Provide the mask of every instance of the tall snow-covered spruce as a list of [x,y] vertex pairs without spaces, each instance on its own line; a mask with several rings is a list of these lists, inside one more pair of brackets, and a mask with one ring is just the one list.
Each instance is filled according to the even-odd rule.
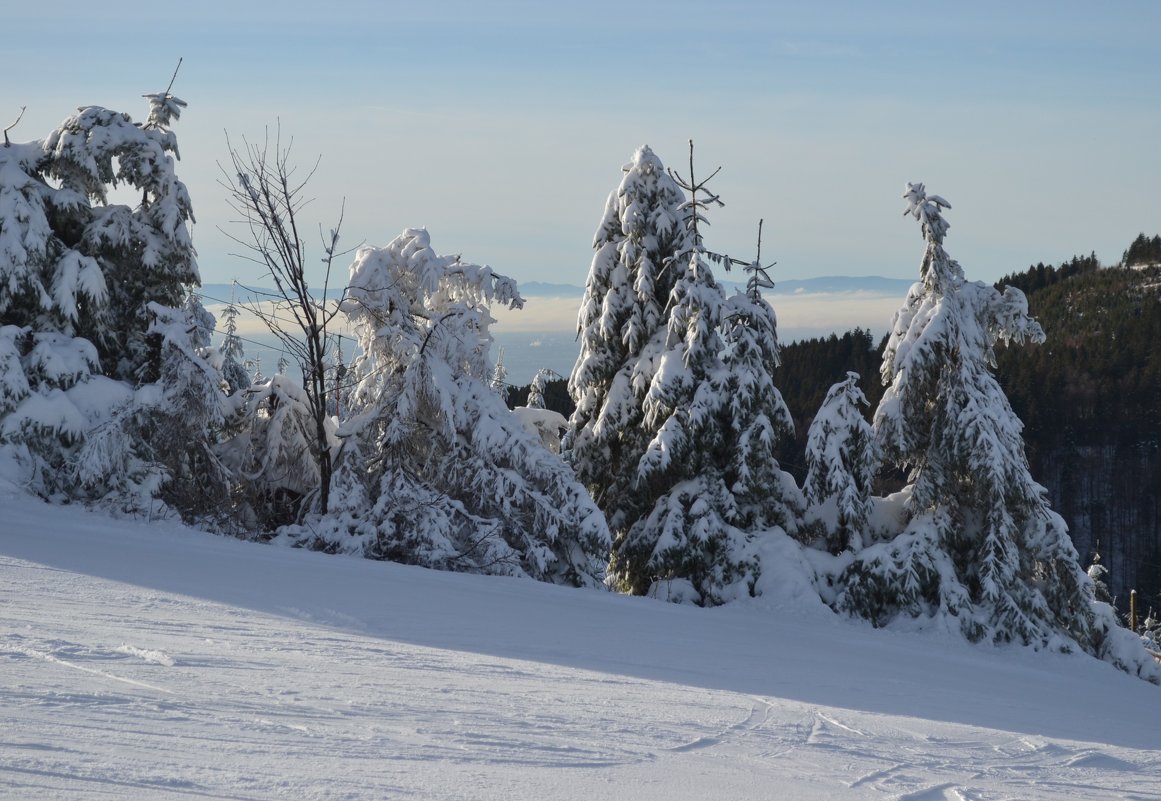
[[609,581],[618,590],[704,604],[717,604],[754,591],[759,569],[751,538],[758,527],[791,522],[782,505],[788,482],[773,456],[775,432],[790,421],[776,391],[761,398],[759,388],[773,388],[767,354],[777,354],[776,339],[760,346],[763,333],[746,325],[746,315],[770,322],[764,334],[773,334],[773,314],[727,301],[709,268],[698,230],[704,185],[689,178],[690,200],[648,147],[637,150],[618,188],[611,194],[594,242],[595,251],[578,320],[581,352],[568,384],[576,405],[562,449],[605,513],[614,536]]
[[919,221],[925,244],[919,278],[894,318],[881,373],[887,388],[874,416],[874,431],[885,458],[911,471],[904,493],[905,528],[890,540],[867,543],[841,578],[837,605],[881,625],[899,616],[928,617],[973,641],[1012,642],[1065,650],[1075,646],[1156,681],[1161,672],[1130,634],[1117,626],[1111,607],[1093,602],[1090,581],[1081,568],[1062,519],[1048,507],[1044,489],[1031,478],[1021,436],[1022,426],[992,373],[996,342],[1043,342],[1043,330],[1028,314],[1025,296],[1013,287],[1001,292],[984,283],[966,281],[961,267],[942,246],[948,227],[942,211],[951,205],[919,184],[907,184],[905,212]]
[[518,575],[579,586],[600,584],[610,540],[604,519],[570,469],[513,415],[489,384],[490,304],[496,301],[517,309],[523,302],[513,281],[487,268],[434,252],[426,229],[408,229],[383,248],[360,248],[352,265],[349,289],[341,307],[355,331],[362,352],[352,369],[357,385],[351,397],[352,415],[337,433],[343,440],[330,512],[287,530],[286,538],[309,547],[359,552],[367,556],[460,571]]

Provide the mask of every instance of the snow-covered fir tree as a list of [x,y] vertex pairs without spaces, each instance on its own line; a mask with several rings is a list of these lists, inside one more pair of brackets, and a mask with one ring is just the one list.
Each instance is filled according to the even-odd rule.
[[[794,534],[802,512],[803,498],[788,474],[783,471],[775,456],[777,444],[794,436],[793,418],[772,378],[780,362],[776,315],[773,308],[762,296],[761,289],[775,286],[761,263],[761,238],[762,224],[760,220],[756,259],[743,267],[749,275],[746,290],[727,298],[722,324],[723,362],[729,373],[727,392],[729,399],[730,464],[727,472],[738,507],[738,524],[749,530],[758,530],[777,525]],[[734,260],[722,257],[727,267]]]
[[825,547],[834,554],[847,549],[861,551],[871,509],[871,485],[878,466],[878,452],[872,429],[861,412],[868,402],[858,385],[859,373],[849,372],[845,378],[830,388],[808,431],[806,459],[805,497],[810,507],[808,516],[817,522]]
[[1110,605],[1114,602],[1107,583],[1109,569],[1102,564],[1098,542],[1098,550],[1094,551],[1092,562],[1086,572],[1092,582],[1093,595],[1096,600]]
[[941,212],[951,206],[918,184],[907,184],[905,211],[919,221],[925,244],[919,278],[894,318],[881,372],[888,387],[874,415],[874,432],[886,459],[910,470],[904,531],[886,541],[872,543],[859,552],[841,580],[838,606],[884,625],[899,615],[934,618],[939,624],[972,639],[1066,649],[1075,645],[1156,681],[1161,672],[1117,623],[1110,607],[1092,602],[1090,581],[1081,568],[1062,519],[1048,507],[1044,490],[1032,479],[1024,451],[1020,424],[992,372],[996,342],[1042,342],[1045,334],[1028,314],[1024,295],[1013,287],[1001,292],[983,283],[965,281],[962,269],[943,247],[948,225]]
[[30,327],[0,326],[0,446],[25,468],[24,483],[30,491],[47,498],[69,498],[72,483],[66,476],[67,466],[93,424],[86,412],[90,408],[85,401],[105,393],[90,392],[87,385],[97,374],[99,361],[96,349],[88,340],[53,331],[35,331]]
[[535,375],[530,383],[526,406],[531,409],[545,409],[545,401],[544,394],[547,384],[554,373],[546,368],[541,368]]
[[737,594],[747,594],[756,578],[757,566],[746,550],[746,535],[735,527],[740,516],[723,463],[732,460],[730,433],[727,429],[730,375],[720,357],[724,348],[720,331],[725,298],[698,250],[679,255],[675,264],[683,273],[671,294],[667,328],[643,404],[642,430],[653,435],[638,465],[636,490],[653,503],[647,515],[633,522],[618,541],[609,570],[618,587],[636,592],[649,591],[658,582],[671,593],[675,582],[690,584],[681,599],[707,604],[720,603]]
[[[187,191],[174,172],[176,139],[168,126],[182,102],[167,94],[150,96],[150,123],[138,127],[126,115],[96,107],[82,108],[43,140],[0,148],[0,325],[10,329],[3,340],[18,351],[4,359],[3,385],[27,393],[20,405],[10,409],[2,422],[4,446],[16,448],[30,489],[47,497],[97,498],[123,508],[138,508],[160,490],[166,470],[152,455],[197,452],[209,434],[198,433],[198,444],[178,439],[148,441],[160,429],[144,421],[152,396],[171,390],[162,377],[166,336],[155,327],[157,312],[150,303],[174,312],[181,307],[186,287],[198,281],[188,225],[193,220]],[[137,207],[108,203],[110,189],[123,184],[141,194]],[[111,500],[124,490],[124,503]],[[25,376],[15,377],[17,364]]]
[[252,371],[251,384],[255,385],[263,383],[269,379],[262,373],[261,360],[261,355],[257,354],[252,360],[249,360],[245,363],[247,368]]
[[107,282],[99,264],[90,256],[73,246],[85,219],[82,209],[88,208],[88,199],[74,192],[51,187],[47,180],[52,158],[45,151],[43,141],[25,143],[6,143],[0,150],[0,323],[44,331],[53,330],[71,336],[94,330],[98,325],[107,294]]
[[523,305],[514,282],[484,267],[436,254],[424,229],[408,229],[384,248],[360,248],[351,269],[348,295],[342,307],[356,333],[361,352],[352,369],[357,383],[351,399],[353,415],[338,432],[343,441],[329,514],[285,531],[288,539],[310,547],[358,552],[367,556],[455,570],[529,576],[555,582],[590,585],[601,582],[610,539],[603,517],[568,467],[519,422],[489,385],[490,304]]
[[496,360],[491,374],[490,385],[506,402],[508,397],[509,387],[507,381],[508,375],[508,371],[504,363],[504,348],[501,346],[497,348]]
[[245,366],[246,361],[243,344],[237,332],[238,328],[237,319],[240,312],[232,300],[222,311],[225,332],[219,347],[221,359],[220,371],[231,395],[252,385],[252,379]]
[[[188,287],[200,283],[189,228],[193,215],[189,194],[175,173],[176,137],[168,128],[177,99],[167,95],[149,95],[151,124],[138,125],[126,114],[94,106],[83,108],[67,119],[43,142],[45,174],[60,183],[55,205],[66,214],[55,222],[57,235],[72,247],[61,263],[74,262],[91,271],[94,263],[99,267],[106,289],[102,312],[90,325],[78,330],[99,348],[106,374],[119,379],[150,381],[157,379],[157,348],[146,343],[149,325],[148,304],[155,303],[172,308],[180,307]],[[123,185],[141,193],[137,207],[108,203],[109,189]],[[80,286],[81,266],[75,271]],[[94,276],[87,284],[98,284]]]
[[610,195],[593,243],[595,251],[578,317],[580,353],[569,379],[569,392],[576,405],[561,449],[606,514],[613,532],[622,532],[649,510],[649,503],[635,492],[637,466],[650,439],[641,428],[641,406],[662,344],[657,334],[665,329],[665,306],[676,277],[669,265],[677,254],[691,247],[680,208],[686,198],[647,145],[635,153],[618,187]]
[[773,313],[727,301],[707,264],[697,228],[703,203],[698,183],[690,200],[647,146],[636,152],[618,188],[611,194],[594,243],[595,251],[578,322],[582,349],[568,386],[577,405],[562,448],[605,512],[615,537],[609,580],[616,589],[634,593],[662,593],[671,599],[713,604],[752,591],[759,570],[749,541],[752,528],[790,521],[783,504],[786,492],[797,492],[773,456],[775,433],[790,421],[778,393],[759,398],[756,389],[770,387],[767,355],[778,350],[751,321],[768,320],[773,334]]
[[180,310],[151,302],[147,309],[152,319],[148,334],[161,342],[157,347],[158,376],[156,381],[137,390],[138,419],[135,428],[142,441],[142,448],[152,460],[164,466],[168,479],[161,491],[161,498],[185,516],[209,521],[226,517],[229,512],[229,489],[232,477],[217,455],[216,445],[219,432],[223,429],[228,408],[222,388],[222,377],[208,357],[215,320],[202,306],[196,295],[191,292]]

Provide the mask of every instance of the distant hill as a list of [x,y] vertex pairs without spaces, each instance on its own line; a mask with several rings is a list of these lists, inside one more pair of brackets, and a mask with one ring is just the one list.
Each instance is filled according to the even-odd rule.
[[[789,279],[777,281],[774,290],[768,290],[768,294],[779,295],[804,294],[824,294],[856,292],[887,296],[898,296],[902,299],[912,284],[913,279],[888,278],[877,276],[826,276],[806,279]],[[584,292],[584,287],[575,285],[530,281],[519,284],[521,294],[527,297],[580,297]],[[729,292],[738,291],[745,289],[745,282],[722,279],[718,270],[719,283]]]
[[897,296],[902,300],[914,282],[914,279],[889,278],[877,276],[829,276],[807,279],[789,279],[775,282],[775,289],[768,291],[773,294],[826,294],[850,292],[856,292],[888,296]]
[[537,281],[519,282],[518,287],[522,296],[527,297],[580,297],[584,292],[584,287],[570,284],[545,283]]
[[[207,283],[201,286],[197,293],[204,299],[204,305],[220,303],[227,303],[232,300],[239,304],[246,304],[269,299],[274,295],[274,291],[271,287],[254,284]],[[330,289],[327,293],[327,297],[331,299],[337,299],[341,297],[342,287]]]

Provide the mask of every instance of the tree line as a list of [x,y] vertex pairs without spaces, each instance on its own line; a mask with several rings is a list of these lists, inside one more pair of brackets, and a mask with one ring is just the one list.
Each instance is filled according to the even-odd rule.
[[[578,322],[579,355],[566,387],[573,405],[558,446],[543,428],[552,416],[508,410],[490,356],[491,305],[522,306],[516,282],[487,266],[437,252],[426,229],[406,228],[382,247],[358,248],[340,301],[313,296],[303,273],[309,247],[301,237],[304,181],[278,141],[231,151],[232,171],[223,181],[245,225],[240,237],[279,289],[264,315],[277,335],[296,342],[302,378],[249,374],[229,309],[225,341],[213,347],[214,318],[199,304],[188,192],[176,175],[175,120],[185,104],[167,92],[151,95],[146,123],[95,106],[82,109],[42,140],[0,148],[0,453],[25,488],[51,501],[85,501],[120,514],[177,515],[206,528],[295,546],[454,570],[520,576],[707,605],[778,592],[793,574],[814,588],[821,603],[879,626],[914,618],[973,640],[1083,650],[1154,681],[1161,672],[1095,593],[1045,489],[1033,480],[1016,412],[994,371],[998,344],[1041,345],[1046,338],[1021,289],[971,282],[945,248],[947,200],[909,183],[902,199],[921,236],[919,273],[881,349],[877,383],[863,377],[874,361],[865,331],[819,344],[835,360],[850,359],[838,375],[813,387],[795,412],[780,390],[794,380],[763,290],[770,285],[758,248],[752,263],[725,258],[707,245],[706,224],[724,203],[695,170],[692,142],[687,173],[672,171],[645,145],[625,164],[600,216]],[[355,332],[359,349],[351,359],[333,350],[326,330],[340,316]],[[748,275],[745,289],[729,295],[713,273],[737,266]],[[108,203],[108,190],[121,182],[141,190],[137,207]],[[328,267],[340,254],[338,224],[318,246]],[[548,383],[538,379],[527,405],[547,404]],[[1097,415],[1101,388],[1084,395]]]

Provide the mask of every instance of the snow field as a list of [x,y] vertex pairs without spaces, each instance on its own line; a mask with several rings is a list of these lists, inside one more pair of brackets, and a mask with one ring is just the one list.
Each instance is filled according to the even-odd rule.
[[1161,690],[1086,657],[970,646],[938,635],[875,631],[791,598],[705,610],[504,578],[457,575],[239,542],[162,523],[119,521],[0,492],[0,798],[445,799],[699,798],[764,799],[1154,799],[1161,784],[1157,723]]

